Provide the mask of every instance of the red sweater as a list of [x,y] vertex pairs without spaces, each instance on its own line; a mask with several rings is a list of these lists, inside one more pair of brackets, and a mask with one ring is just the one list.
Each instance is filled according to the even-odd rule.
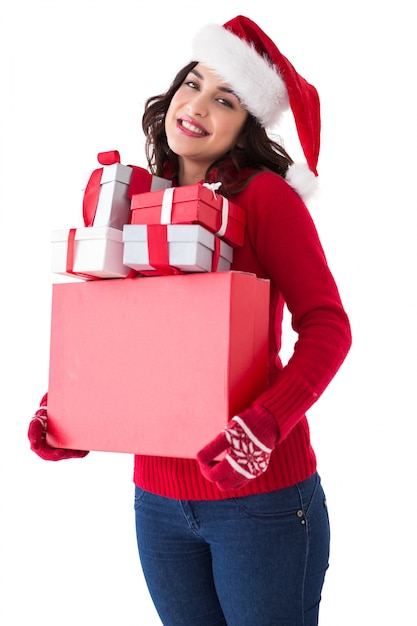
[[[234,249],[233,270],[255,273],[258,277],[270,279],[271,285],[269,352],[269,380],[267,390],[253,402],[268,409],[276,417],[280,435],[266,472],[239,490],[224,492],[202,477],[196,460],[147,456],[135,456],[134,481],[139,487],[157,494],[178,499],[210,500],[250,495],[288,487],[311,476],[316,469],[316,458],[310,442],[309,429],[305,413],[320,396],[340,367],[351,345],[350,327],[314,225],[305,204],[285,180],[276,174],[267,172],[256,175],[244,190],[233,197],[233,201],[247,211],[247,229],[243,247]],[[291,313],[293,329],[299,334],[293,354],[288,363],[283,367],[279,358],[284,301]]]

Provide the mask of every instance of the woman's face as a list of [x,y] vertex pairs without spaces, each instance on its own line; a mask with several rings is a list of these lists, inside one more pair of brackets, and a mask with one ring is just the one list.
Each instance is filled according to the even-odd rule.
[[224,154],[236,143],[248,115],[230,86],[217,77],[212,71],[202,64],[198,64],[189,73],[175,94],[167,111],[165,122],[165,128],[169,147],[179,157],[180,169],[179,184],[191,184],[203,179],[207,169],[213,162]]

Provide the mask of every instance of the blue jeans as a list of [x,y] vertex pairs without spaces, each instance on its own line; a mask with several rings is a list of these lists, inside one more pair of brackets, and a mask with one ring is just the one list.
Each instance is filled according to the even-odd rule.
[[135,500],[137,539],[140,558],[145,578],[153,601],[164,626],[316,626],[322,587],[328,564],[330,535],[326,502],[318,474],[292,487],[259,495],[215,501],[179,501],[155,495],[136,487]]

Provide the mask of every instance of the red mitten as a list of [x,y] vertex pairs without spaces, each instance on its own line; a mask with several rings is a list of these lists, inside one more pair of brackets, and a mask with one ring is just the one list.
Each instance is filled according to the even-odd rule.
[[88,451],[84,451],[64,449],[54,448],[49,446],[46,441],[47,419],[47,392],[43,397],[40,403],[40,407],[36,412],[29,425],[28,434],[31,450],[35,452],[38,456],[45,460],[56,461],[72,458],[84,458],[88,453]]
[[[277,423],[269,411],[258,404],[246,410],[240,415],[233,417],[223,431],[197,454],[197,459],[202,473],[205,478],[216,483],[220,489],[225,490],[241,488],[251,480],[265,472],[268,466],[271,453],[278,439],[279,433]],[[226,451],[225,456],[218,462],[215,458]]]

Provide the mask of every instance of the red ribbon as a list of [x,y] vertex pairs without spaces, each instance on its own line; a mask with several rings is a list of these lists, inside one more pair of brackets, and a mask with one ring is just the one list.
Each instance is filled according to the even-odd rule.
[[99,153],[97,156],[98,162],[102,165],[111,165],[116,163],[120,163],[120,155],[118,151],[116,150],[112,150],[114,151],[108,151]]
[[167,225],[155,224],[147,225],[147,238],[149,258],[149,264],[156,269],[159,273],[163,275],[182,274],[183,272],[169,264],[169,249]]
[[218,267],[220,256],[220,240],[216,235],[214,238],[214,244],[215,246],[212,259],[212,266],[211,270],[212,272],[216,272]]
[[152,184],[152,175],[148,171],[143,168],[137,166],[129,165],[132,169],[132,173],[128,190],[128,198],[132,199],[132,195],[150,191]]
[[[84,225],[88,227],[93,225],[95,216],[97,209],[100,191],[100,187],[103,169],[104,168],[98,168],[92,172],[86,186],[83,199],[83,215]],[[116,150],[105,152],[97,154],[97,159],[101,165],[111,165],[116,163],[120,163],[120,153]]]

